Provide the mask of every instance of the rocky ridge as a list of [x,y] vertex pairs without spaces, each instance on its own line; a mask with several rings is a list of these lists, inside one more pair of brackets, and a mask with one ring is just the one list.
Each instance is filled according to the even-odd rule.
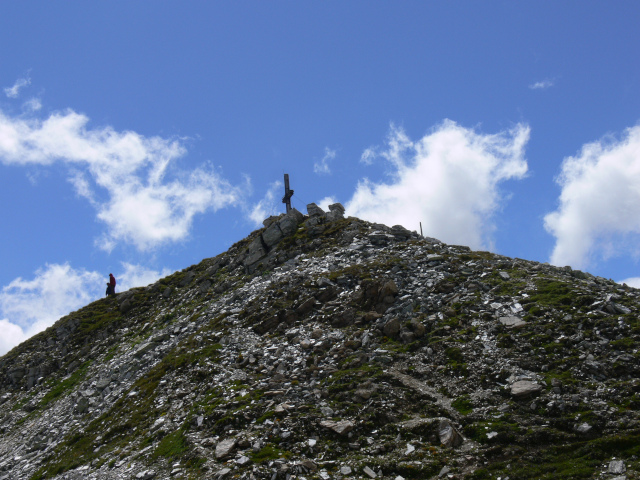
[[640,478],[640,353],[639,291],[590,274],[445,244],[396,226],[391,227],[343,217],[344,209],[337,203],[326,213],[312,203],[306,216],[297,211],[265,220],[265,226],[221,254],[149,285],[97,301],[59,320],[55,325],[0,358],[0,479],[165,479],[174,478],[310,479],[513,478]]

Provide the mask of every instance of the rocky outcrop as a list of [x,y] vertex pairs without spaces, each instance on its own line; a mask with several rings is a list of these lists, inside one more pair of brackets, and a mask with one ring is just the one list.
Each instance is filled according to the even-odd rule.
[[585,273],[445,244],[403,229],[346,218],[338,203],[325,212],[311,203],[305,216],[296,211],[267,219],[264,226],[223,253],[147,286],[93,302],[0,358],[0,479],[263,478],[270,479],[397,478],[551,478],[550,467],[568,477],[638,478],[637,446],[640,442],[640,350],[639,291]]

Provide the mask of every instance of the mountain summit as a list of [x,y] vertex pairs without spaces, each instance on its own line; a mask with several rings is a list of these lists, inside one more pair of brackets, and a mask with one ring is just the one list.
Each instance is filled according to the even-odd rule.
[[93,303],[60,319],[57,323],[0,358],[0,479],[341,479],[481,479],[640,478],[640,352],[639,291],[587,273],[448,245],[397,226],[391,227],[343,217],[344,209],[337,203],[327,213],[312,203],[306,216],[296,210],[264,221],[265,226],[222,253],[142,288],[136,288]]

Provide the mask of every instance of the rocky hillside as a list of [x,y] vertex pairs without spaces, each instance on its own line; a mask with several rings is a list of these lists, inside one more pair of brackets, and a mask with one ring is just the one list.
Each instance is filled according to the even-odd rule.
[[640,478],[640,352],[639,291],[586,273],[444,244],[398,227],[393,228],[344,217],[338,203],[327,214],[312,203],[306,216],[296,211],[264,221],[266,225],[225,252],[150,285],[91,303],[0,358],[0,479],[332,479],[514,479]]

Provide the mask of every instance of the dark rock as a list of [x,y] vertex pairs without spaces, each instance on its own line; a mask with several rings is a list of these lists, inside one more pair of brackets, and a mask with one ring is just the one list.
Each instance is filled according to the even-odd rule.
[[294,208],[280,220],[278,224],[280,229],[285,236],[289,236],[295,234],[297,230],[299,225],[303,222],[304,216],[297,210]]
[[323,217],[325,214],[324,210],[314,203],[311,203],[307,205],[307,211],[309,216],[312,217]]
[[101,391],[108,387],[111,382],[111,378],[100,378],[96,383],[96,389]]
[[426,332],[426,328],[424,324],[419,321],[413,318],[410,322],[410,327],[412,330],[416,338],[420,338],[424,336]]
[[77,402],[75,407],[75,411],[80,414],[87,412],[89,406],[89,402],[88,398],[84,397],[80,397]]
[[253,265],[265,256],[267,252],[261,236],[252,242],[249,247],[247,256],[244,260],[243,263],[248,266]]
[[324,303],[335,298],[338,294],[339,290],[337,286],[329,286],[319,290],[316,295],[316,298],[319,302]]
[[336,203],[328,206],[330,211],[326,215],[326,221],[331,222],[344,218],[344,214],[345,210],[343,206],[339,203]]
[[210,288],[212,284],[210,280],[206,279],[199,283],[199,289],[201,293],[206,293]]
[[195,276],[195,272],[191,271],[190,271],[185,274],[184,278],[180,281],[179,285],[180,287],[184,287],[190,284],[193,280]]
[[383,334],[391,338],[396,337],[400,331],[401,326],[399,318],[392,318],[385,323],[383,329]]
[[129,312],[134,306],[134,305],[131,299],[127,299],[120,305],[119,309],[121,313],[125,314]]
[[313,310],[316,301],[315,297],[309,297],[300,304],[296,309],[296,313],[301,316],[305,315]]
[[268,248],[273,246],[277,244],[285,235],[280,228],[279,223],[274,223],[265,230],[262,234],[262,241]]
[[414,342],[416,338],[415,334],[411,331],[404,329],[400,332],[399,336],[402,343],[406,344]]

